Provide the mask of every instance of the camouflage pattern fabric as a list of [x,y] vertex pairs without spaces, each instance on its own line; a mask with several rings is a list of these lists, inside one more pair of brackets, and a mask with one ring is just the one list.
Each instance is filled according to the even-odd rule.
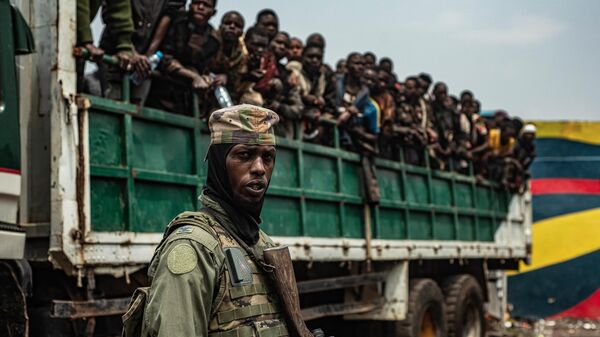
[[243,104],[221,109],[212,113],[209,119],[209,126],[211,133],[211,144],[237,144],[260,145],[276,145],[276,139],[274,133],[273,126],[278,123],[279,117],[276,113],[268,109],[248,104]]
[[[148,271],[152,282],[144,310],[141,336],[199,336],[218,337],[280,337],[289,335],[279,298],[269,279],[268,275],[241,245],[225,229],[234,226],[218,203],[203,194],[199,202],[219,215],[219,220],[205,212],[185,212],[179,215],[169,224],[165,237],[157,249]],[[228,248],[240,251],[236,264],[248,272],[248,282],[236,284],[227,255]],[[264,232],[260,231],[258,243],[251,247],[253,254],[261,259],[263,250],[274,246],[273,242]]]

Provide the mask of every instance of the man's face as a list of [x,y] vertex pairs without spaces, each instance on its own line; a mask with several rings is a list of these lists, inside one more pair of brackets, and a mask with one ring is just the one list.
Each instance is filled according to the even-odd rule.
[[468,93],[465,93],[461,95],[460,100],[461,104],[470,104],[472,102],[473,98],[473,96],[472,95]]
[[533,142],[535,139],[535,133],[531,132],[526,132],[521,135],[522,142],[523,141],[526,143],[533,143]]
[[289,47],[288,52],[291,59],[299,59],[302,57],[303,47],[302,41],[296,38],[292,38]]
[[436,85],[434,88],[433,94],[434,94],[436,100],[443,102],[446,100],[447,96],[447,90],[446,86],[442,85]]
[[412,98],[416,97],[419,93],[418,91],[419,89],[416,81],[411,79],[405,82],[405,93],[408,98]]
[[384,70],[380,69],[377,73],[378,84],[376,89],[375,92],[378,93],[382,91],[390,86],[391,78],[390,74]]
[[461,104],[461,113],[463,113],[468,116],[471,116],[473,113],[473,103],[470,101],[462,103]]
[[250,205],[255,204],[261,201],[267,189],[274,168],[276,151],[274,146],[237,144],[229,152],[226,158],[226,168],[232,190],[232,196],[234,201],[243,205]]
[[345,60],[339,60],[336,66],[336,73],[341,74],[345,74],[347,71],[347,65]]
[[379,87],[378,84],[378,79],[379,81],[377,74],[373,69],[367,68],[363,73],[362,79],[361,82],[369,89],[371,93],[375,93],[377,92]]
[[244,24],[243,18],[238,15],[234,13],[233,14],[229,14],[223,18],[219,29],[221,33],[222,38],[227,41],[235,41],[239,39],[243,32]]
[[278,19],[274,16],[270,14],[267,14],[260,17],[258,23],[257,21],[257,26],[259,26],[266,30],[269,40],[272,40],[275,36],[277,34],[279,25],[278,24]]
[[509,139],[514,137],[516,133],[515,130],[516,129],[512,126],[505,126],[501,131],[501,135],[500,140],[501,138],[501,143],[504,144],[508,143]]
[[375,59],[370,54],[368,55],[363,56],[364,62],[366,68],[374,68],[375,64]]
[[310,36],[309,37],[306,42],[308,42],[305,44],[309,45],[316,46],[322,49],[326,48],[325,47],[325,42],[323,36],[322,36],[319,34],[314,34]]
[[349,75],[356,78],[360,78],[362,75],[364,71],[365,65],[364,58],[360,55],[354,55],[348,59],[347,63],[347,67]]
[[419,86],[423,94],[427,93],[429,90],[431,83],[424,79],[419,78]]
[[254,62],[259,62],[262,57],[268,46],[269,42],[267,36],[253,35],[246,43],[247,51],[248,49],[250,59]]
[[391,73],[393,69],[392,63],[385,61],[381,62],[380,63],[380,68],[385,71],[389,73]]
[[285,57],[287,53],[288,47],[290,42],[288,38],[285,34],[279,33],[278,33],[273,39],[270,44],[270,48],[274,55],[276,56],[277,60],[279,60]]
[[202,26],[208,23],[209,19],[215,14],[214,8],[214,4],[213,0],[198,0],[192,2],[189,9],[192,21],[195,25]]
[[303,58],[303,66],[308,73],[313,73],[319,72],[322,64],[323,55],[322,51],[318,48],[314,47],[308,47],[304,53]]

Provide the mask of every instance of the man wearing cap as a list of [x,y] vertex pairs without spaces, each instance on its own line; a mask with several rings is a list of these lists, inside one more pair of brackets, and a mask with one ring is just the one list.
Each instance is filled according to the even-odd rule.
[[520,136],[515,146],[514,153],[516,158],[521,164],[523,170],[528,170],[530,166],[535,158],[536,154],[535,142],[537,127],[533,124],[527,124],[522,128]]
[[280,118],[271,110],[250,105],[239,105],[215,111],[210,117],[211,143],[207,154],[208,175],[200,200],[203,208],[198,212],[184,212],[173,219],[166,229],[164,237],[155,252],[148,271],[152,283],[147,295],[141,336],[200,336],[223,337],[263,336],[289,336],[277,293],[267,279],[270,266],[263,261],[263,249],[275,246],[269,237],[259,229],[261,209],[274,167],[276,150],[273,128]]
[[511,162],[516,168],[515,172],[517,187],[521,190],[527,187],[526,183],[530,176],[529,168],[533,162],[536,156],[536,149],[535,144],[536,132],[537,130],[535,124],[526,124],[521,130],[520,135],[514,147],[513,154],[511,158]]

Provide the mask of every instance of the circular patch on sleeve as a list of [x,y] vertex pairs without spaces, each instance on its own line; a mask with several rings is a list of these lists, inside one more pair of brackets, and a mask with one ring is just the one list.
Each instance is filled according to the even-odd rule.
[[174,274],[183,274],[187,273],[191,271],[196,267],[198,258],[195,250],[191,245],[182,243],[174,247],[169,253],[167,259],[167,265],[170,272]]

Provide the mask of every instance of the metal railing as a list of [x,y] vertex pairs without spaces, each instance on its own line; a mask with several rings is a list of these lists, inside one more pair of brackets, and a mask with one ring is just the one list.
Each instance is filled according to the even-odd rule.
[[[340,136],[340,128],[336,120],[323,118],[318,120],[321,125],[326,125],[333,129],[333,147],[336,149],[341,149]],[[131,97],[131,74],[124,72],[121,88],[121,101],[130,103]],[[151,72],[151,79],[158,79],[170,82],[174,85],[187,88],[189,84],[162,75],[156,71]],[[192,90],[192,114],[195,118],[200,116],[199,105],[200,101],[197,94]],[[104,54],[102,58],[99,62],[113,66],[119,66],[119,59],[113,55]],[[75,47],[73,54],[77,58],[85,59],[91,61],[89,58],[89,53],[87,49],[80,47]],[[300,121],[294,121],[294,134],[293,139],[302,142],[303,140]],[[423,150],[423,166],[428,169],[431,169],[431,158],[426,145]],[[404,147],[400,147],[398,155],[401,163],[406,164],[406,156]],[[474,177],[474,170],[472,161],[468,161],[468,176]],[[455,172],[454,161],[449,159],[448,172]]]

